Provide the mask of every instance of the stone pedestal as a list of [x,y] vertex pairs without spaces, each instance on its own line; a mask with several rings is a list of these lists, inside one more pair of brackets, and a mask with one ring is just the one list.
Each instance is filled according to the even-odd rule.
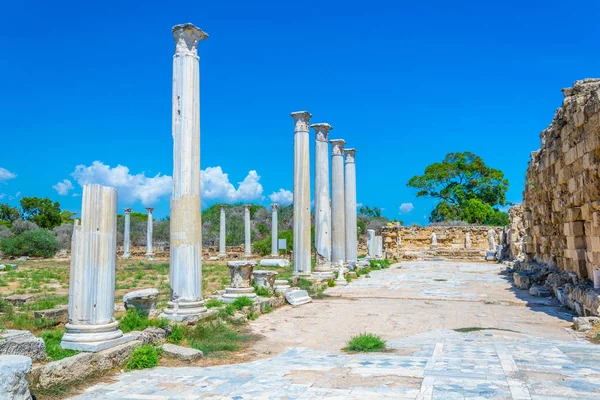
[[288,280],[275,280],[274,283],[274,289],[275,293],[284,293],[292,288],[289,284]]
[[344,193],[345,209],[345,259],[350,268],[354,269],[357,259],[357,218],[356,195],[356,174],[355,159],[356,149],[347,148],[344,150],[345,156],[345,189]]
[[218,256],[221,258],[225,258],[227,256],[226,251],[226,221],[225,206],[221,206],[220,209],[220,221],[219,252]]
[[274,271],[260,270],[253,270],[253,281],[254,285],[258,288],[264,288],[268,289],[270,293],[273,293],[274,289],[275,280],[278,273]]
[[145,258],[148,260],[153,260],[154,253],[153,252],[153,215],[152,215],[154,208],[149,207],[145,209],[148,211],[147,228],[147,241]]
[[233,302],[236,298],[244,296],[252,299],[257,296],[252,285],[253,271],[256,265],[256,261],[245,260],[240,261],[229,261],[227,264],[230,270],[231,281],[230,286],[225,288],[225,294],[223,294],[223,301],[228,302]]
[[345,270],[343,261],[341,259],[338,264],[338,275],[335,281],[336,286],[346,286],[348,283],[344,277]]
[[245,236],[244,255],[247,256],[251,256],[252,251],[251,246],[251,233],[250,210],[250,206],[245,204],[244,209],[244,218],[245,232]]
[[367,259],[374,258],[375,258],[375,230],[371,229],[367,229]]
[[332,242],[331,257],[332,263],[336,263],[340,260],[346,260],[345,247],[345,211],[344,188],[344,161],[343,152],[345,141],[341,139],[336,139],[329,141],[332,145],[332,161],[331,165],[332,169],[331,174],[332,189],[331,212],[332,219],[331,226],[331,238]]
[[197,54],[197,43],[209,36],[201,30],[190,23],[176,26],[172,29],[176,46],[176,52],[173,58],[172,128],[173,144],[173,190],[171,200],[170,239],[170,275],[171,297],[168,307],[164,312],[166,317],[173,320],[195,319],[207,311],[202,298],[202,237],[200,183],[200,97],[199,58]]
[[130,336],[124,336],[114,318],[114,308],[116,253],[117,213],[117,189],[96,184],[84,185],[82,199],[81,226],[76,219],[72,237],[69,297],[69,322],[65,325],[66,331],[62,339],[61,347],[74,350],[94,352],[120,344],[134,339]]
[[123,211],[125,211],[124,218],[124,231],[123,254],[121,258],[126,259],[130,258],[130,214],[132,209],[131,208],[127,208]]
[[375,253],[375,258],[381,259],[383,256],[383,240],[382,236],[375,236],[375,246],[376,244]]
[[25,375],[31,371],[32,361],[29,357],[18,355],[2,355],[0,358],[0,399],[7,400],[28,400],[32,398],[29,389],[28,382]]
[[279,257],[278,240],[278,209],[279,205],[276,203],[271,204],[272,216],[271,231],[272,229],[271,236],[272,241],[271,252],[271,257]]
[[293,203],[293,273],[296,275],[311,275],[311,218],[309,149],[308,126],[311,114],[305,111],[291,113],[294,120],[294,180]]

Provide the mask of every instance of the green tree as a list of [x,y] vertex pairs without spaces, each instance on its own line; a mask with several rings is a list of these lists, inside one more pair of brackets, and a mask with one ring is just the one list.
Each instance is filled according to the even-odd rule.
[[4,225],[10,227],[13,222],[21,218],[21,213],[17,207],[12,207],[7,204],[0,204],[0,222]]
[[72,224],[75,216],[78,213],[74,212],[71,212],[67,210],[62,210],[61,214],[61,224]]
[[47,198],[29,197],[23,197],[20,202],[22,210],[23,219],[35,222],[40,228],[51,229],[61,224],[61,213],[60,204]]
[[362,206],[359,209],[359,215],[375,218],[381,218],[382,216],[382,211],[380,207],[376,207]]
[[440,201],[431,212],[430,221],[434,222],[458,220],[474,223],[483,223],[490,224],[493,218],[495,223],[505,218],[496,213],[502,213],[493,207],[507,205],[506,196],[509,184],[502,171],[487,166],[481,157],[469,152],[461,152],[457,153],[448,153],[443,161],[427,166],[423,175],[416,175],[409,180],[407,186],[417,189],[417,197],[433,197]]

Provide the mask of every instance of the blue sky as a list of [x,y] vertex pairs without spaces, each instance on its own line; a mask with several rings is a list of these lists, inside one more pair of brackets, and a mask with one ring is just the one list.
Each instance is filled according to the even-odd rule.
[[[56,2],[13,0],[0,3],[0,197],[0,201],[17,205],[19,196],[47,196],[59,201],[64,208],[79,212],[81,183],[93,181],[118,185],[121,206],[143,211],[144,203],[155,206],[157,217],[168,215],[172,151],[171,122],[172,25],[191,21],[211,36],[198,46],[201,59],[201,166],[205,175],[205,204],[223,201],[255,201],[268,204],[271,193],[292,189],[293,123],[290,112],[306,109],[313,114],[312,122],[328,122],[334,127],[331,138],[344,138],[349,146],[357,148],[357,202],[383,208],[387,217],[425,224],[434,201],[414,198],[415,191],[405,186],[408,179],[451,151],[471,151],[483,157],[487,164],[504,171],[511,184],[507,199],[520,203],[529,153],[539,147],[539,132],[549,124],[562,99],[561,89],[582,78],[600,76],[597,30],[598,2],[516,1],[330,2],[170,2]],[[415,208],[400,216],[399,207],[406,202]]]

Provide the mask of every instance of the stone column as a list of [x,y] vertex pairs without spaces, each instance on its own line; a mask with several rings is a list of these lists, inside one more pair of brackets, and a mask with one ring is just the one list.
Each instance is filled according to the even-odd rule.
[[345,141],[341,139],[330,140],[332,147],[332,195],[331,210],[332,220],[331,224],[332,250],[331,258],[332,262],[337,263],[341,260],[346,260],[345,249],[345,212],[344,189],[344,160],[343,153]]
[[232,302],[239,297],[255,298],[257,296],[253,287],[252,284],[253,271],[256,265],[256,261],[246,260],[239,261],[229,261],[227,264],[230,270],[231,284],[225,288],[225,292],[222,297],[223,301],[228,302]]
[[75,350],[95,352],[134,339],[130,336],[124,336],[118,328],[118,323],[114,318],[114,310],[117,218],[117,189],[96,184],[84,185],[82,198],[81,225],[76,219],[72,239],[68,314],[70,319],[66,326],[66,332],[62,338],[61,347]]
[[226,251],[226,220],[225,207],[223,204],[220,208],[220,225],[219,248],[219,252],[218,256],[221,257],[225,258],[227,256]]
[[171,299],[165,312],[167,318],[174,320],[193,318],[207,311],[202,298],[202,237],[200,185],[200,137],[199,58],[197,54],[197,43],[209,36],[192,24],[177,25],[172,29],[176,46],[176,52],[173,58],[172,130],[173,142],[173,190],[171,200],[170,245],[170,273]]
[[244,209],[245,236],[244,255],[247,256],[251,256],[252,252],[251,243],[251,231],[250,210],[250,206],[245,204]]
[[344,151],[346,155],[345,160],[345,182],[344,189],[345,213],[345,259],[350,268],[354,268],[357,261],[357,218],[356,195],[356,175],[355,158],[356,150],[351,148],[346,148]]
[[152,260],[154,255],[153,250],[153,217],[152,215],[154,208],[150,207],[147,207],[146,209],[148,213],[147,226],[147,241],[145,258],[149,260]]
[[271,257],[279,257],[278,242],[278,211],[279,204],[274,203],[271,204],[272,216],[272,242]]
[[124,239],[123,250],[124,248],[122,259],[126,259],[130,258],[130,214],[132,209],[130,208],[125,208],[124,221]]
[[293,208],[293,273],[296,275],[310,275],[311,271],[311,246],[310,181],[309,150],[308,126],[311,114],[305,111],[291,113],[295,123],[294,130],[294,177]]
[[311,124],[316,133],[315,152],[315,188],[314,201],[315,223],[315,239],[316,259],[315,270],[312,276],[319,279],[330,279],[334,277],[331,267],[331,209],[329,184],[329,151],[328,134],[332,127],[328,123]]
[[371,229],[367,229],[367,249],[368,255],[367,253],[367,258],[375,258],[375,230]]

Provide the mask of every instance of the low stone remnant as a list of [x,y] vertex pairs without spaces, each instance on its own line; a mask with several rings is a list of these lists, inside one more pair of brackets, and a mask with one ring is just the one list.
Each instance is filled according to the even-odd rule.
[[44,341],[40,338],[35,337],[31,332],[24,330],[12,330],[8,330],[0,331],[0,355],[18,355],[30,357],[34,361],[43,361],[46,357],[46,347]]
[[2,355],[0,358],[0,399],[5,400],[28,400],[32,398],[29,389],[28,382],[25,375],[31,370],[32,361],[30,357],[15,355]]
[[288,303],[293,306],[297,306],[305,304],[312,301],[306,290],[290,290],[285,292],[285,297]]
[[485,254],[485,260],[488,261],[496,261],[497,259],[497,252],[495,251],[486,251]]
[[131,292],[128,293],[123,296],[123,301],[126,309],[130,309],[132,308],[145,313],[152,315],[156,313],[156,309],[157,299],[159,294],[159,290],[154,288],[150,288],[148,289],[144,289]]
[[35,301],[35,295],[31,294],[15,294],[13,295],[7,296],[5,299],[10,303],[14,305],[21,305]]
[[229,302],[233,301],[237,298],[242,296],[250,298],[254,298],[257,296],[252,285],[252,281],[253,271],[256,265],[256,262],[251,260],[243,260],[241,261],[229,261],[227,264],[230,270],[231,281],[230,286],[225,288],[225,294],[223,294],[223,300]]
[[255,270],[253,273],[253,282],[256,287],[260,289],[264,288],[269,290],[270,293],[273,293],[274,289],[275,280],[278,273],[274,271],[260,270]]
[[284,293],[292,288],[289,284],[288,280],[275,280],[274,283],[274,289],[275,293]]
[[168,333],[166,329],[155,327],[149,327],[141,331],[132,331],[131,335],[135,337],[135,339],[140,341],[146,344],[156,344],[165,343]]
[[11,269],[15,269],[15,271],[18,267],[18,265],[16,264],[0,264],[0,271],[8,270]]
[[533,284],[529,289],[529,293],[534,296],[539,297],[551,297],[552,295],[550,288],[544,286],[536,285],[538,284]]
[[68,307],[66,304],[61,306],[57,306],[56,308],[44,310],[34,311],[34,318],[43,318],[57,321],[65,323],[68,321]]
[[340,260],[338,264],[338,275],[335,281],[336,286],[345,286],[347,285],[347,281],[344,277],[345,269],[343,263],[344,262]]
[[433,232],[430,237],[431,239],[431,248],[434,249],[438,247],[437,236],[438,235],[434,232]]
[[290,263],[289,260],[285,259],[263,259],[261,260],[260,261],[260,266],[263,267],[278,267],[282,268],[285,267],[289,267]]
[[203,353],[202,351],[191,348],[184,347],[172,344],[164,344],[162,347],[163,354],[183,361],[187,361],[191,362],[196,361],[203,357]]
[[574,317],[573,320],[573,328],[578,331],[587,331],[593,329],[593,327],[600,325],[600,318],[598,317]]
[[521,271],[519,272],[514,272],[513,277],[515,284],[518,288],[523,290],[527,290],[531,287],[531,283],[530,279],[531,273],[527,271]]

